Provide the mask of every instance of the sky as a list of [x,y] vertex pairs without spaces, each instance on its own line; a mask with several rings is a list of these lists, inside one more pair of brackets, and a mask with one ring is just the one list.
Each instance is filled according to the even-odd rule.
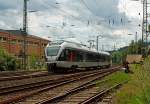
[[[80,41],[84,44],[88,44],[88,40],[96,40],[96,36],[100,35],[99,38],[99,50],[110,50],[117,49],[124,46],[128,45],[131,41],[131,40],[135,40],[135,33],[137,32],[138,39],[142,38],[141,37],[141,26],[138,25],[142,23],[142,6],[141,1],[121,0],[28,0],[28,34],[39,36],[48,39],[53,40],[69,38],[75,38]],[[0,0],[0,29],[18,30],[18,29],[22,28],[23,14],[23,0]],[[131,33],[133,35],[127,35]]]

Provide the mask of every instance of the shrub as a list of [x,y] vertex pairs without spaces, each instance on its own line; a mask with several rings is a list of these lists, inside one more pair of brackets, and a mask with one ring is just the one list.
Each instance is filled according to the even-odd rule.
[[1,49],[0,50],[0,71],[4,71],[8,70],[9,71],[16,70],[16,60],[14,56],[7,53],[5,50]]

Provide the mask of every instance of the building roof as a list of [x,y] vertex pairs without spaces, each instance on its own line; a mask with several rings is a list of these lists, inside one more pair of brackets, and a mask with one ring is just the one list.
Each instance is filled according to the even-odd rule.
[[[0,29],[0,32],[7,32],[13,35],[23,35],[23,34],[22,30],[6,30]],[[27,36],[35,38],[42,39],[48,41],[50,40],[48,40],[34,35],[27,34]]]
[[0,29],[0,32],[8,32],[6,30]]
[[5,30],[14,35],[22,35],[22,31],[20,30]]

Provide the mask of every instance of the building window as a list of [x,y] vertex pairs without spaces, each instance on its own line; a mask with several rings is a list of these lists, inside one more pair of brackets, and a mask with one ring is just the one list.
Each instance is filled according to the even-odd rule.
[[48,45],[46,43],[42,43],[43,48],[44,47]]
[[5,37],[3,37],[3,41],[7,41],[7,38]]
[[42,56],[42,59],[46,58],[44,57],[46,56]]
[[28,45],[33,45],[33,42],[32,41],[28,41]]
[[19,45],[20,44],[23,44],[23,40],[18,40]]
[[12,39],[11,42],[12,44],[16,44],[17,42],[17,40],[16,39]]
[[1,42],[3,40],[1,36],[0,39]]
[[30,41],[26,41],[27,45],[31,45],[31,42]]
[[7,38],[5,37],[0,37],[0,41],[2,42],[6,42],[7,40]]
[[33,45],[35,46],[38,46],[38,43],[36,42],[35,41]]

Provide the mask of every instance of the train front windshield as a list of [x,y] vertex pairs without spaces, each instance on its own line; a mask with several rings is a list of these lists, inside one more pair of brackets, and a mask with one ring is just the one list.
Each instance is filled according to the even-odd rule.
[[60,48],[61,47],[48,47],[47,50],[47,56],[56,56],[57,55]]

